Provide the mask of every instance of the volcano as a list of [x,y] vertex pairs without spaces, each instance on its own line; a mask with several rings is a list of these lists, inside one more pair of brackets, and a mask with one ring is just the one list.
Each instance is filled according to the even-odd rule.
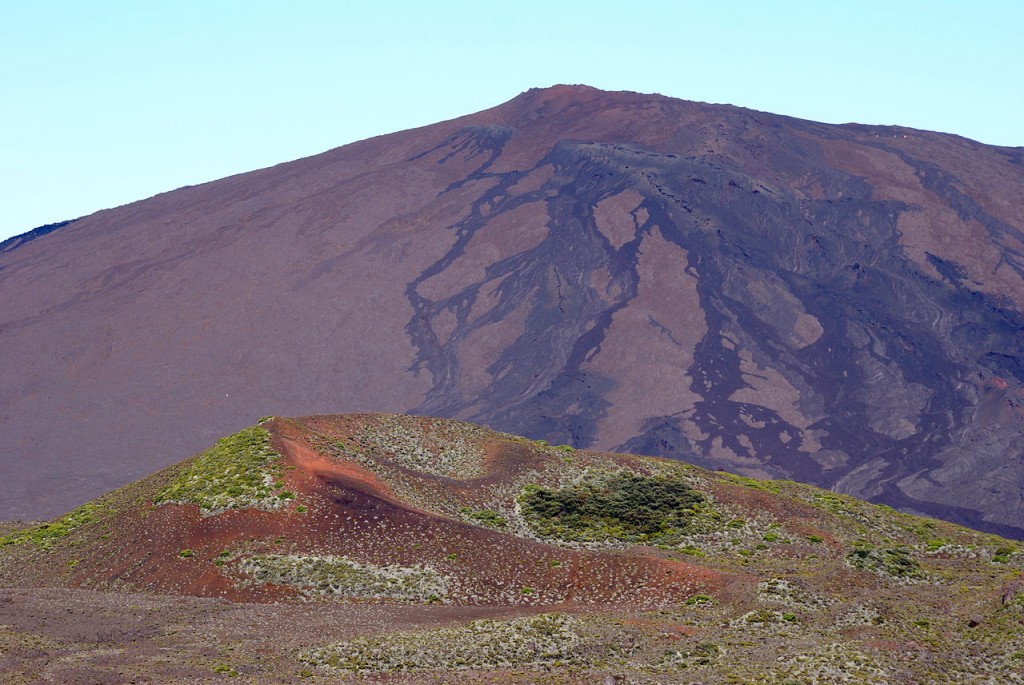
[[828,125],[733,107],[576,86],[531,90],[498,107],[448,122],[362,141],[305,159],[173,192],[19,236],[0,245],[0,349],[4,377],[0,402],[0,518],[46,518],[156,470],[267,414],[398,411],[466,420],[557,444],[670,457],[750,476],[793,479],[1012,537],[1024,537],[1024,279],[1024,149],[987,146],[961,137],[891,126]]

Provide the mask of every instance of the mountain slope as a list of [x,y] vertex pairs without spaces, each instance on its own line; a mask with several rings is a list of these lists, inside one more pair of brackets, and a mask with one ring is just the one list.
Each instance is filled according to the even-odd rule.
[[[234,672],[270,683],[313,677],[329,682],[360,682],[369,673],[395,677],[385,682],[440,682],[450,674],[470,682],[599,682],[608,675],[640,684],[695,677],[706,683],[773,682],[1021,682],[1019,663],[1024,656],[1024,554],[1018,544],[940,521],[918,518],[794,482],[746,479],[673,461],[552,446],[456,421],[380,414],[265,419],[188,460],[100,498],[59,519],[0,535],[0,642],[8,656],[0,670],[12,680],[30,673],[63,682],[106,682],[113,666],[119,678],[144,677],[166,682],[197,682]],[[176,659],[153,658],[173,638]],[[111,631],[113,617],[121,616],[126,629]]]
[[[398,410],[453,417],[575,446],[672,456],[751,475],[794,478],[1005,534],[1024,536],[1021,415],[1022,363],[1024,152],[899,127],[830,126],[736,108],[570,86],[530,91],[499,107],[453,121],[357,143],[314,157],[168,194],[87,217],[0,254],[0,288],[10,295],[0,325],[5,374],[0,449],[4,455],[0,517],[49,515],[153,470],[262,414]],[[57,483],[48,475],[59,467],[68,476]]]

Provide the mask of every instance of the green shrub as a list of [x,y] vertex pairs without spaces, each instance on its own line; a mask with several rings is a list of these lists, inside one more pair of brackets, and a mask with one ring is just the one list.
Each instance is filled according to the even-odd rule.
[[672,669],[670,670],[701,668],[712,666],[722,654],[718,646],[712,643],[699,643],[690,649],[666,652],[657,665],[660,669]]
[[527,523],[541,536],[573,541],[598,541],[612,539],[639,542],[667,542],[682,537],[705,498],[690,487],[684,479],[676,475],[643,476],[628,472],[612,472],[594,477],[564,489],[556,490],[534,485],[525,486],[519,498],[520,508]]
[[1005,564],[1009,563],[1010,556],[1015,553],[1016,549],[1006,546],[1001,546],[996,549],[991,562]]
[[548,665],[568,666],[584,662],[583,641],[577,631],[581,624],[575,617],[557,614],[542,614],[503,621],[479,620],[461,626],[414,633],[395,633],[356,639],[305,652],[300,656],[304,663],[315,668],[329,668],[344,671],[377,673],[476,668],[503,668]]
[[746,487],[776,494],[781,491],[781,486],[778,481],[762,480],[741,476],[734,474],[722,474],[723,478],[734,483],[742,485]]
[[391,599],[409,601],[439,601],[448,594],[449,579],[428,567],[374,566],[335,556],[256,555],[243,561],[239,568],[258,582],[296,587],[305,595],[330,595],[368,599]]
[[877,549],[866,545],[854,549],[845,557],[847,562],[852,568],[871,571],[883,575],[904,579],[913,579],[921,576],[920,568],[918,562],[910,556],[906,550],[898,547]]
[[495,511],[487,509],[483,510],[474,510],[469,507],[462,507],[459,512],[471,520],[492,528],[502,529],[507,527],[507,520]]
[[227,509],[250,507],[270,510],[279,508],[284,501],[294,498],[295,494],[287,491],[274,494],[284,484],[279,478],[281,473],[280,456],[270,448],[268,430],[258,427],[251,427],[220,440],[211,448],[200,454],[181,470],[176,478],[155,497],[154,504],[173,503],[198,505],[205,514],[216,513]]
[[57,541],[65,537],[78,528],[97,521],[108,512],[106,507],[91,501],[51,522],[44,523],[13,532],[0,538],[0,547],[31,543],[44,550],[50,549]]

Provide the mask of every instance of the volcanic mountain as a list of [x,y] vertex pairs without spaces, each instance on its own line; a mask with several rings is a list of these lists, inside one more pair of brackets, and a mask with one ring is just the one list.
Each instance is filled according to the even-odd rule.
[[674,457],[751,476],[791,478],[1012,536],[1024,537],[1024,352],[1024,149],[986,146],[960,137],[890,126],[828,125],[737,108],[575,86],[529,91],[498,107],[444,123],[359,142],[313,157],[173,192],[14,238],[0,246],[0,353],[2,357],[0,518],[49,516],[168,464],[265,414],[312,414],[330,411],[398,411],[463,419],[557,444]]
[[0,533],[0,673],[6,682],[205,682],[242,674],[254,682],[364,682],[367,674],[395,683],[481,682],[666,682],[774,682],[863,683],[980,682],[1019,683],[1024,647],[1024,554],[1019,544],[936,520],[919,518],[795,482],[755,480],[664,459],[574,450],[450,420],[375,414],[264,419],[185,461],[97,499],[53,521]]

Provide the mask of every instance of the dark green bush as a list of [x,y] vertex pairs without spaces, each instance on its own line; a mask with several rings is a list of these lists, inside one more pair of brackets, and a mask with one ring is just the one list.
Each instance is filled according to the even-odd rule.
[[704,499],[700,493],[692,489],[682,477],[674,475],[643,476],[628,472],[616,472],[596,477],[559,491],[531,484],[523,489],[519,499],[521,510],[528,524],[540,535],[574,541],[595,541],[611,539],[639,542],[668,542],[683,535]]
[[897,547],[877,549],[866,545],[860,545],[846,556],[847,564],[854,568],[871,571],[892,577],[909,579],[920,577],[921,573],[919,564],[905,549]]

